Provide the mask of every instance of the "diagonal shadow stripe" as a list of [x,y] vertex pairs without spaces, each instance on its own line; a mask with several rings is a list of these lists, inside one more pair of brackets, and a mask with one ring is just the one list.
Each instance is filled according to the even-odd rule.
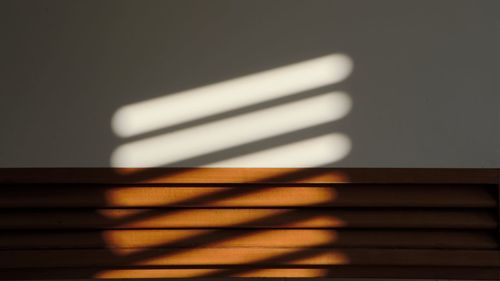
[[[310,219],[311,215],[307,213],[303,213],[298,210],[293,210],[283,213],[232,226],[236,228],[258,223],[271,223],[279,226],[287,223]],[[230,235],[224,235],[223,230],[216,230],[210,233],[187,238],[171,243],[167,243],[155,246],[155,249],[162,248],[167,248],[183,241],[197,239],[201,244],[208,245],[217,242],[229,240],[238,236]],[[290,173],[286,173],[269,178],[260,179],[255,183],[270,181],[274,178],[285,178],[291,181],[314,176],[326,172],[319,169],[313,170],[300,170]],[[237,189],[221,192],[217,194],[206,196],[201,196],[195,199],[204,201],[217,200],[221,198],[229,198],[238,196],[244,193],[246,194],[256,192],[259,190],[252,188]],[[147,250],[128,255],[124,257],[117,257],[116,262],[122,265],[131,264],[138,261],[155,257],[159,253],[149,252]],[[124,223],[124,221],[139,220],[144,219],[153,215],[161,215],[165,214],[165,210],[158,210],[153,214],[149,213],[141,214],[132,218],[128,217],[117,222],[117,224]],[[178,248],[174,249],[170,248],[165,250],[161,255],[172,255],[187,250]],[[255,232],[250,232],[241,235],[249,235],[263,230],[256,229]],[[265,187],[258,189],[260,190],[265,189]],[[189,201],[194,199],[184,200]]]
[[[153,249],[162,249],[162,253],[143,251],[134,253],[121,257],[118,256],[114,261],[116,264],[121,266],[129,264],[129,265],[139,261],[153,258],[157,256],[166,256],[178,254],[190,250],[190,248],[172,248],[177,244],[192,241],[203,245],[197,247],[204,247],[217,242],[226,241],[239,237],[248,236],[252,234],[264,231],[263,229],[253,229],[247,232],[236,235],[232,234],[226,234],[223,228],[219,230],[215,230],[207,234],[197,235],[172,242],[156,245]],[[315,216],[310,213],[305,213],[298,210],[291,210],[283,213],[254,220],[248,221],[244,223],[232,225],[231,228],[244,228],[251,225],[260,224],[271,224],[277,227],[292,223],[303,221],[307,221]]]
[[220,150],[175,162],[163,166],[166,167],[179,167],[202,166],[233,158],[242,156],[273,148],[275,148],[315,137],[326,135],[333,132],[332,122],[328,122],[317,125],[272,137],[262,139],[257,141]]
[[[178,205],[189,205],[190,202],[211,202],[237,197],[241,195],[245,195],[260,192],[269,188],[269,187],[263,187],[241,188],[237,188],[226,190],[211,194],[202,195],[172,203]],[[258,184],[265,182],[272,182],[274,178],[282,178],[292,182],[298,180],[326,173],[331,173],[331,171],[318,169],[300,170],[288,173],[281,174],[268,178],[264,178],[251,182],[245,183],[245,185]],[[159,207],[156,207],[159,209],[136,214],[123,218],[115,218],[109,226],[110,228],[135,221],[143,220],[151,217],[173,213],[178,211],[178,209],[162,209],[162,207],[167,208],[171,204]],[[141,171],[140,174],[133,174],[131,177],[135,179],[162,174],[160,170],[153,169],[149,170]],[[328,163],[324,165],[327,166],[332,163]],[[341,177],[346,177],[343,175],[338,175]]]
[[[331,252],[332,250],[329,245],[322,244],[315,246],[315,251],[311,251],[311,248],[304,249],[298,250],[292,253],[281,255],[271,257],[251,262],[252,263],[245,264],[245,266],[255,267],[251,268],[241,267],[237,268],[221,269],[213,273],[201,275],[195,278],[218,278],[230,276],[249,272],[254,271],[259,269],[258,266],[260,264],[280,264],[287,263],[295,261],[320,255],[324,253]],[[289,267],[293,268],[302,268],[306,267],[305,265],[295,264]],[[325,277],[329,275],[326,271]]]

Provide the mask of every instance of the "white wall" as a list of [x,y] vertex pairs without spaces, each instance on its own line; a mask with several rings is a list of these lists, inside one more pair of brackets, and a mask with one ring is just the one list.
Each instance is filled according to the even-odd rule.
[[[322,126],[307,123],[309,127],[286,132],[279,136],[263,135],[255,140],[247,136],[252,143],[231,143],[216,152],[201,149],[199,154],[184,156],[211,135],[197,134],[202,141],[195,144],[179,141],[164,146],[163,157],[181,153],[178,160],[158,160],[154,165],[176,165],[187,166],[208,165],[243,156],[247,157],[234,162],[225,162],[229,166],[264,166],[273,158],[278,166],[315,166],[315,161],[306,162],[297,153],[312,150],[326,144],[317,154],[330,156],[320,160],[333,166],[358,167],[500,167],[500,70],[500,32],[499,1],[293,1],[32,1],[0,1],[1,34],[0,55],[0,167],[48,166],[109,166],[117,150],[125,144],[210,124],[210,119],[169,129],[162,128],[136,136],[122,138],[113,131],[112,120],[115,113],[124,106],[202,87],[333,54],[343,54],[351,58],[353,68],[345,78],[300,92],[299,99],[330,92],[343,92],[348,98],[348,108],[342,116]],[[342,139],[297,146],[268,158],[256,153],[330,134]],[[183,108],[199,111],[222,104],[215,99],[203,104],[182,104]],[[250,107],[231,113],[233,117],[259,109]],[[274,108],[286,99],[264,104],[266,108]],[[302,112],[306,119],[318,113],[313,110],[310,115]],[[291,121],[282,126],[298,123]],[[295,159],[285,158],[296,154]]]

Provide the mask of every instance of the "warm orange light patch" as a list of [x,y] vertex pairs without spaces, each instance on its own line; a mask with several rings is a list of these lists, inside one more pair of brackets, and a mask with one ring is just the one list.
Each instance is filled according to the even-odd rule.
[[322,249],[317,251],[320,253],[303,258],[296,259],[289,262],[289,264],[312,265],[345,265],[350,264],[350,260],[348,256],[341,251],[337,251],[332,249],[325,250],[327,249]]
[[129,254],[144,251],[161,247],[180,247],[177,242],[182,241],[188,241],[204,235],[208,235],[214,231],[212,230],[182,230],[170,229],[168,230],[126,230],[108,231],[103,233],[102,237],[110,251],[111,251],[118,256],[125,256]]
[[[276,230],[271,229],[267,230],[261,230],[242,237],[236,237],[228,241],[229,247],[287,247],[291,248],[310,247],[315,247],[319,245],[326,245],[333,244],[338,238],[338,232],[333,230],[312,230],[302,229],[298,230],[292,229],[278,229]],[[223,242],[220,244],[224,245],[227,244]]]
[[[191,248],[176,253],[163,255],[159,252],[157,256],[135,262],[131,265],[143,266],[166,265],[253,265],[257,264],[262,265],[292,264],[295,265],[318,265],[322,266],[337,265],[345,265],[350,263],[349,258],[344,253],[330,249],[307,249],[279,248]],[[292,258],[297,254],[301,255],[303,253],[305,257]]]
[[280,229],[252,230],[211,230],[189,229],[146,230],[116,230],[103,232],[103,238],[108,248],[118,255],[139,251],[146,251],[149,249],[170,248],[175,247],[179,248],[194,247],[211,247],[215,248],[248,247],[277,248],[282,247],[287,248],[315,247],[319,245],[333,245],[338,238],[338,234],[336,230]]
[[[163,174],[154,174],[159,170],[148,168],[114,168],[115,174],[129,176],[131,182],[140,183],[169,183],[173,184],[178,183],[276,183],[345,183],[349,182],[349,176],[342,172],[332,171],[331,169],[317,170],[310,174],[301,174],[309,169],[301,168],[182,168],[169,170]],[[139,180],[133,180],[139,176],[151,172],[151,174],[144,178]]]
[[[292,268],[280,269],[268,268],[260,269],[256,268],[239,273],[234,275],[233,277],[241,277],[256,278],[260,277],[265,278],[293,278],[299,277],[306,278],[304,277],[313,278],[319,278],[328,276],[329,269],[311,268]],[[196,277],[203,277],[203,275],[200,275]]]
[[177,187],[173,188],[167,187],[122,187],[120,188],[114,188],[107,191],[105,195],[107,201],[111,206],[163,206],[168,207],[176,204],[191,205],[195,205],[196,201],[191,200],[224,191],[224,188],[185,188]]
[[[123,219],[122,223],[114,227],[119,228],[218,228],[241,227],[261,228],[270,227],[283,227],[287,228],[291,227],[314,228],[336,227],[345,226],[346,222],[339,218],[317,212],[312,212],[307,216],[295,213],[289,209],[181,209],[170,212],[158,213],[149,210],[119,209],[99,210],[101,216],[112,219]],[[135,220],[128,221],[124,218],[135,215],[143,216],[143,218]],[[151,217],[146,212],[153,212]]]
[[203,276],[212,274],[217,273],[220,269],[148,269],[144,270],[138,269],[111,269],[107,270],[103,270],[98,272],[94,275],[94,278],[112,279],[125,278],[123,279],[137,278],[141,279],[146,278],[193,278],[199,276]]
[[228,277],[252,277],[256,278],[260,277],[271,278],[288,278],[298,277],[319,278],[328,276],[329,269],[311,268],[266,268],[264,269],[255,268],[239,271],[235,273],[228,272],[226,273],[224,269],[148,269],[144,270],[138,269],[119,269],[103,270],[95,274],[94,278],[114,279],[123,278],[195,278],[202,278],[208,276],[213,276],[221,273]]
[[302,206],[321,205],[333,202],[338,196],[335,188],[331,187],[295,187],[285,186],[253,187],[247,187],[117,187],[106,191],[106,199],[110,206],[132,207],[153,206],[171,207],[200,206],[241,207],[273,207],[280,206],[289,207]]

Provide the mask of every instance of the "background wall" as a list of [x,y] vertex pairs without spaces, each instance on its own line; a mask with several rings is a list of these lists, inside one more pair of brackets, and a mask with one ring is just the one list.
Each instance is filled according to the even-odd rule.
[[[324,130],[341,133],[349,138],[350,148],[346,156],[329,165],[348,167],[500,167],[500,54],[500,1],[396,1],[263,1],[33,1],[0,1],[1,40],[0,49],[0,167],[47,166],[109,166],[114,151],[122,144],[137,140],[120,138],[113,132],[111,121],[116,111],[125,105],[331,54],[342,53],[351,58],[354,66],[351,75],[327,90],[341,90],[349,95],[352,106],[349,113]],[[199,165],[195,160],[183,165]]]

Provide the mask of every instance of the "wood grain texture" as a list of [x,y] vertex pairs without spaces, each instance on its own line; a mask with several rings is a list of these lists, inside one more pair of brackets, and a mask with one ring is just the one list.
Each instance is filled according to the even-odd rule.
[[388,266],[461,266],[484,267],[500,267],[500,251],[468,250],[428,250],[406,249],[354,249],[306,248],[297,249],[283,248],[193,248],[191,249],[145,249],[137,254],[137,250],[130,249],[121,251],[121,256],[116,257],[110,256],[109,251],[98,249],[46,250],[10,250],[0,251],[1,268],[29,268],[52,267],[99,267],[132,266],[207,266],[257,265],[274,266],[278,265],[301,266],[369,265]]
[[12,211],[0,213],[0,229],[94,229],[163,228],[387,228],[466,229],[497,229],[497,222],[496,213],[479,210],[434,210],[430,209],[372,210],[293,209],[149,209],[101,209],[96,211],[88,210],[58,210]]
[[144,207],[312,207],[316,206],[331,207],[424,207],[447,208],[497,208],[496,190],[497,185],[463,184],[405,184],[343,184],[315,186],[272,185],[198,186],[165,186],[93,185],[88,184],[80,185],[65,185],[8,185],[2,187],[2,195],[0,199],[0,208],[51,208],[55,207],[72,208],[91,207],[95,208]]
[[419,279],[488,280],[498,280],[500,273],[500,269],[493,267],[445,267],[401,266],[394,267],[374,266],[330,266],[326,268],[311,268],[297,267],[279,268],[273,267],[240,266],[229,268],[165,268],[161,269],[115,268],[106,269],[100,268],[45,268],[15,269],[0,269],[0,280],[29,280],[79,279],[88,278],[111,279],[150,278],[199,278],[216,277],[220,280],[230,281],[224,278],[238,277],[263,278],[351,278],[355,276],[359,278],[386,278]]
[[498,180],[498,169],[441,169],[391,168],[149,168],[145,169],[125,168],[116,169],[110,168],[0,168],[0,183],[110,183],[117,184],[146,183],[246,183],[465,183],[496,184]]
[[239,168],[164,168],[142,169],[78,168],[16,168],[0,170],[0,280],[76,278],[104,278],[317,277],[479,279],[500,279],[499,208],[500,169],[437,169]]
[[177,248],[214,247],[228,248],[233,247],[261,247],[266,248],[279,247],[290,248],[325,247],[348,248],[365,248],[450,249],[495,249],[499,246],[495,235],[488,231],[446,230],[345,230],[319,229],[271,229],[267,230],[223,229],[219,230],[207,229],[140,229],[134,230],[126,229],[122,230],[88,231],[20,231],[0,233],[0,249],[61,249],[106,248],[111,249],[134,248],[156,248],[173,247]]

